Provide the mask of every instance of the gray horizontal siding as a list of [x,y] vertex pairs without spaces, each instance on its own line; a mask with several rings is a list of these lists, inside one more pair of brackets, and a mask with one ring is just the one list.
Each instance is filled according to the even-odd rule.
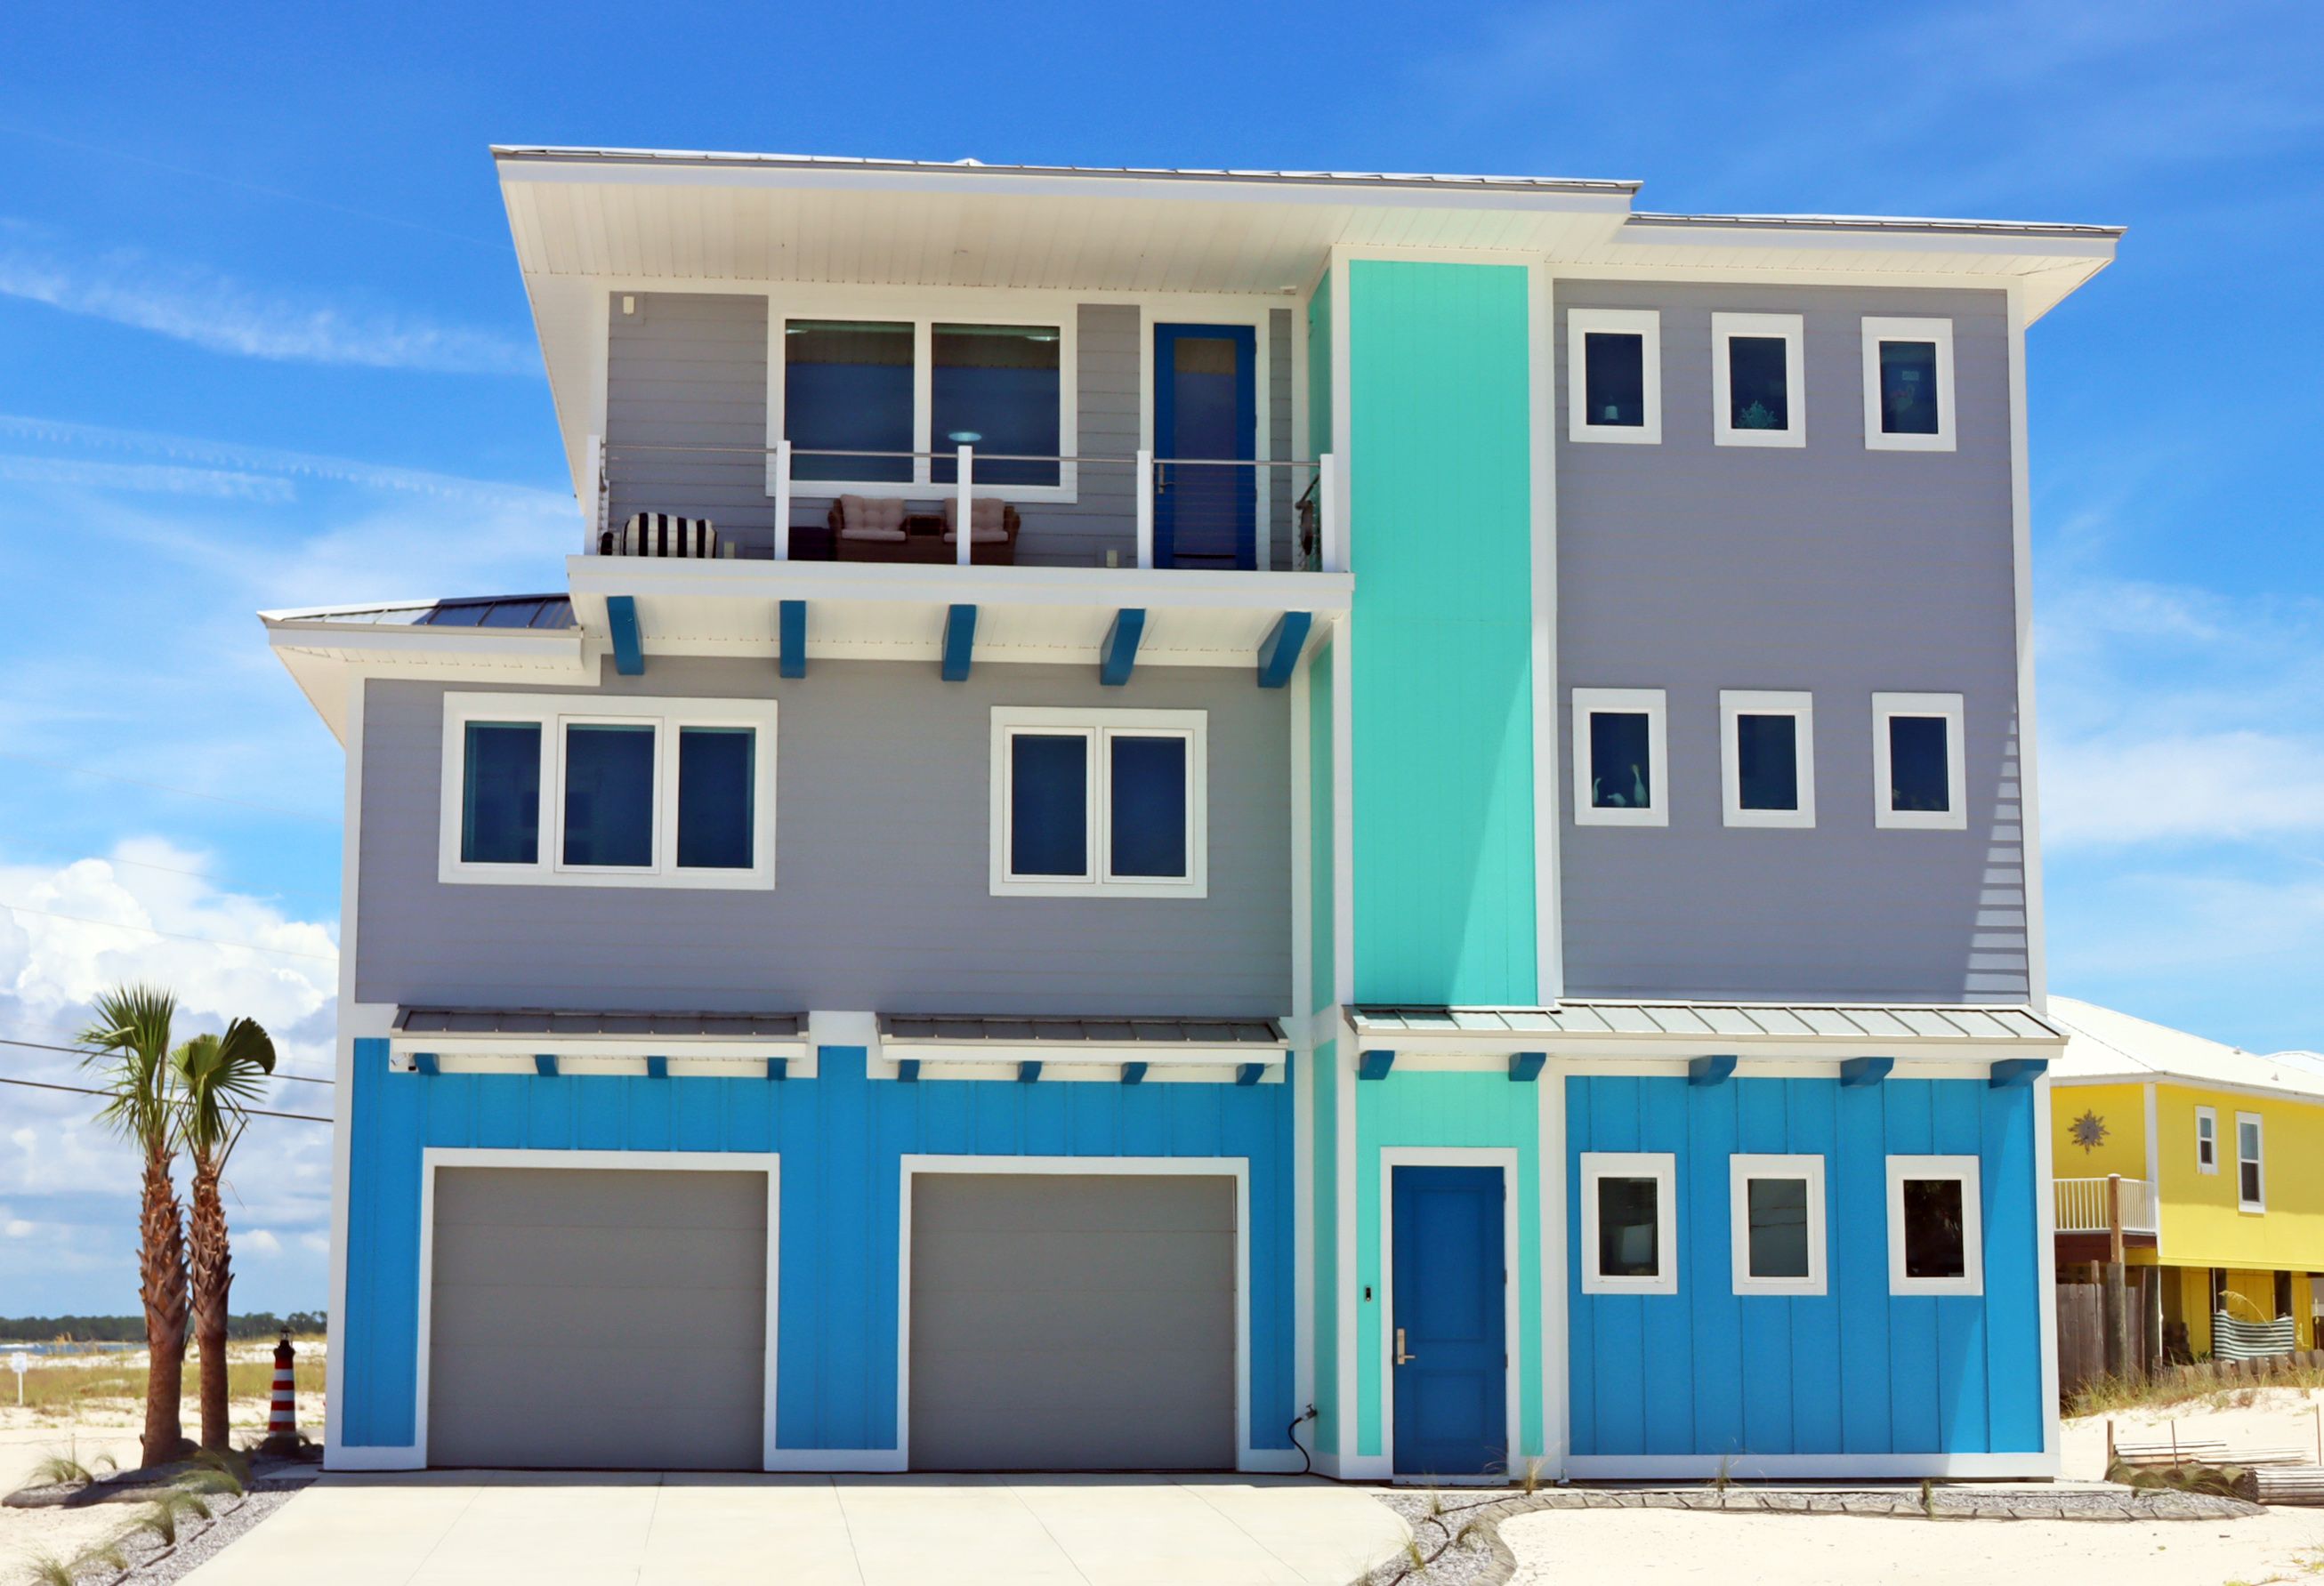
[[[677,512],[710,518],[742,555],[771,555],[772,503],[765,490],[768,303],[765,297],[747,294],[636,293],[639,313],[623,315],[619,293],[609,297],[606,430],[612,522],[617,526],[636,512]],[[727,455],[624,450],[625,445],[735,447]]]
[[[1247,670],[1146,668],[1123,689],[1101,689],[1090,667],[985,666],[965,685],[943,684],[932,664],[817,661],[804,680],[779,680],[766,662],[655,659],[643,678],[609,677],[601,696],[755,696],[779,699],[776,888],[772,892],[440,884],[436,877],[443,684],[374,679],[366,692],[356,973],[358,1000],[408,1004],[690,1010],[843,1009],[911,1012],[1278,1017],[1289,1007],[1288,718],[1284,692],[1256,688]],[[1208,714],[1209,897],[1203,899],[1065,899],[990,896],[988,838],[990,710],[997,704],[1204,709]]]
[[[1561,778],[1561,881],[1567,989],[1573,995],[1977,1000],[2025,996],[2028,962],[2015,735],[2016,645],[2006,305],[2000,292],[1558,282],[1558,679],[1561,756],[1572,743],[1571,690],[1579,687],[1660,687],[1669,695],[1669,828],[1574,825],[1570,773]],[[1812,831],[1726,828],[1721,816],[1718,695],[1722,688],[1813,691],[1818,824]],[[1870,696],[1877,691],[1950,692],[1965,696],[1969,807],[1966,832],[1875,829]],[[1564,310],[1577,306],[1660,309],[1665,439],[1656,447],[1567,440]],[[1953,453],[1871,452],[1863,447],[1859,318],[1869,314],[1952,318],[1959,448]],[[1711,440],[1711,315],[1717,310],[1803,314],[1807,444],[1799,449],[1719,447]]]

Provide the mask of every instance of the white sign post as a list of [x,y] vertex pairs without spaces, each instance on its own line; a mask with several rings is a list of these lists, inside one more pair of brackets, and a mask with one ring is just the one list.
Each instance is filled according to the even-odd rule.
[[9,1363],[16,1377],[18,1406],[22,1407],[23,1404],[23,1379],[29,1365],[29,1356],[24,1351],[11,1351]]

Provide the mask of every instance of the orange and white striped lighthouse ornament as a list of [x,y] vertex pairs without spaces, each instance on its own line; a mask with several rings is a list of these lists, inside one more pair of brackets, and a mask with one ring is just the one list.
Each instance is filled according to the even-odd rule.
[[287,1329],[281,1333],[274,1351],[274,1366],[267,1445],[295,1445],[298,1442],[295,1404],[294,1368],[295,1351]]

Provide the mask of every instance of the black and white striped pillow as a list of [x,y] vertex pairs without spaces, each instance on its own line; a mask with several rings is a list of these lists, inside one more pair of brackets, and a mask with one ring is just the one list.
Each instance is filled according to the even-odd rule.
[[642,512],[632,515],[620,531],[607,530],[601,537],[600,554],[610,555],[647,556],[702,558],[715,558],[719,555],[718,539],[712,521],[658,512]]

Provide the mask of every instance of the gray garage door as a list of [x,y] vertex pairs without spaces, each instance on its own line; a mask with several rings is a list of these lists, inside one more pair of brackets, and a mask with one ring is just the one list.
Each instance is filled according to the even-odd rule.
[[763,1173],[445,1167],[436,1172],[428,1421],[430,1465],[555,1468],[760,1469],[762,1457],[768,1180]]
[[914,1468],[927,1470],[1231,1470],[1235,1462],[1235,1209],[1233,1180],[1218,1176],[1174,1176],[921,1174],[912,1179],[909,1453]]

